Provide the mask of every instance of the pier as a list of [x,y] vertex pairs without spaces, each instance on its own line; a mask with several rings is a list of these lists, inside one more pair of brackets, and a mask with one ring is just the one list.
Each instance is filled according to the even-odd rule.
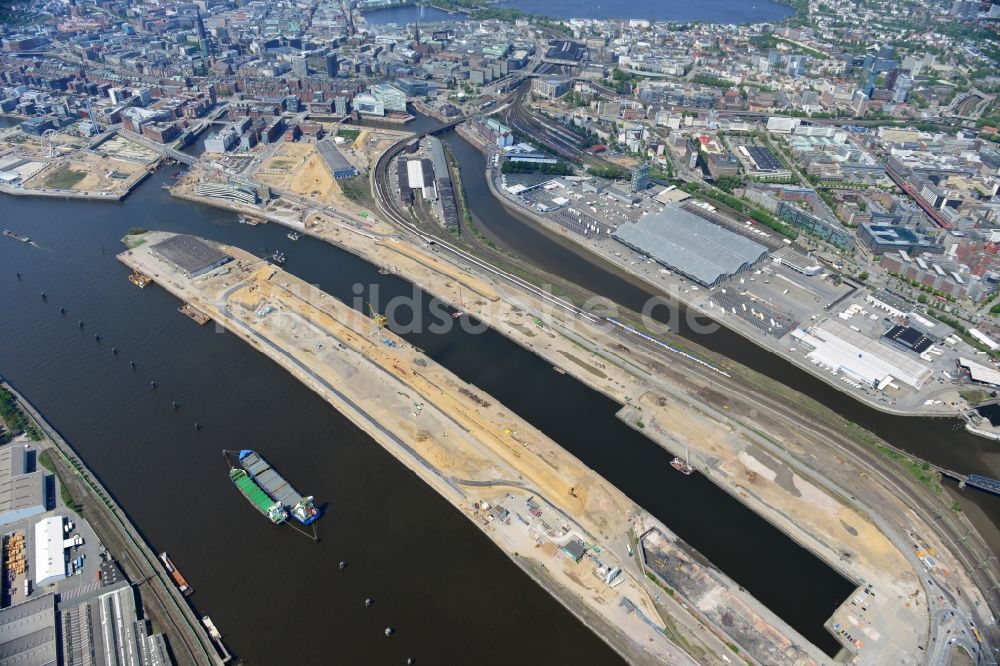
[[194,321],[199,325],[204,325],[210,321],[211,317],[190,304],[186,303],[178,308],[178,311],[185,315]]

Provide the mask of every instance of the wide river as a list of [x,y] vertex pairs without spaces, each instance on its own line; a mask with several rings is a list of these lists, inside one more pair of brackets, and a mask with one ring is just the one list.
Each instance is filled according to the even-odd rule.
[[[678,0],[640,0],[623,5],[610,0],[592,0],[582,3],[575,0],[502,0],[494,6],[503,9],[515,9],[526,13],[560,19],[639,19],[668,22],[693,22],[727,24],[742,24],[779,21],[794,13],[789,6],[769,0],[755,0],[751,2],[741,2],[737,0],[704,0],[695,4]],[[410,6],[364,11],[366,22],[377,25],[395,24],[404,25],[417,21],[428,24],[453,22],[465,17],[433,8]]]
[[[5,306],[0,345],[0,371],[25,392],[76,447],[129,512],[155,549],[167,550],[197,590],[193,600],[200,611],[211,613],[237,654],[265,663],[401,663],[411,654],[421,663],[616,662],[616,656],[507,560],[476,528],[321,399],[248,345],[209,326],[200,328],[176,312],[177,301],[156,286],[140,291],[126,281],[127,270],[114,259],[120,237],[133,225],[196,234],[259,252],[280,247],[290,257],[286,269],[350,303],[354,283],[378,284],[383,300],[413,287],[342,251],[307,237],[293,244],[278,225],[244,226],[230,213],[171,199],[161,187],[172,173],[164,169],[120,205],[0,197],[2,224],[34,238],[37,248],[0,237],[0,302]],[[840,576],[698,474],[686,478],[669,468],[669,455],[613,417],[617,405],[496,334],[469,335],[456,327],[450,334],[407,336],[429,355],[517,411],[655,515],[820,647],[829,650],[835,645],[820,625],[851,588]],[[979,440],[952,429],[952,422],[893,419],[863,407],[724,331],[701,342],[812,394],[903,447],[931,452],[982,471],[997,463]],[[449,136],[481,225],[527,257],[630,306],[644,290],[503,211],[486,193],[482,157],[456,135]],[[249,509],[227,481],[221,449],[257,448],[300,489],[327,506],[317,545],[287,529],[274,529]],[[381,632],[389,624],[398,630],[389,640]],[[368,595],[377,599],[372,609],[362,605]],[[925,443],[917,435],[949,438]]]

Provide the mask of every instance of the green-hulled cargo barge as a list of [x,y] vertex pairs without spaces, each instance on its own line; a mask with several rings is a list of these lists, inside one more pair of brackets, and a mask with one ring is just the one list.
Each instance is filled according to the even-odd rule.
[[245,470],[238,468],[231,468],[229,474],[231,480],[249,502],[261,513],[269,519],[272,523],[280,525],[287,521],[288,513],[283,504],[272,499]]

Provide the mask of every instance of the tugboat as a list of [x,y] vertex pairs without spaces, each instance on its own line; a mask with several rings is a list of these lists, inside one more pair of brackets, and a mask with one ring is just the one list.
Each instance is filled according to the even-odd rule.
[[292,241],[296,241],[300,238],[300,234],[294,231],[292,231],[287,234],[287,238]]
[[670,463],[673,468],[685,475],[690,475],[695,470],[688,461],[689,459],[689,454],[687,445],[685,445],[685,458],[675,457]]

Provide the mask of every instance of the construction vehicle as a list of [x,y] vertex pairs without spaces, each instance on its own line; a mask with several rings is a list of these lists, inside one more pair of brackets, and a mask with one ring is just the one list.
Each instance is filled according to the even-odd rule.
[[371,319],[380,327],[386,326],[387,320],[386,316],[380,313],[368,302],[368,306],[371,314]]

